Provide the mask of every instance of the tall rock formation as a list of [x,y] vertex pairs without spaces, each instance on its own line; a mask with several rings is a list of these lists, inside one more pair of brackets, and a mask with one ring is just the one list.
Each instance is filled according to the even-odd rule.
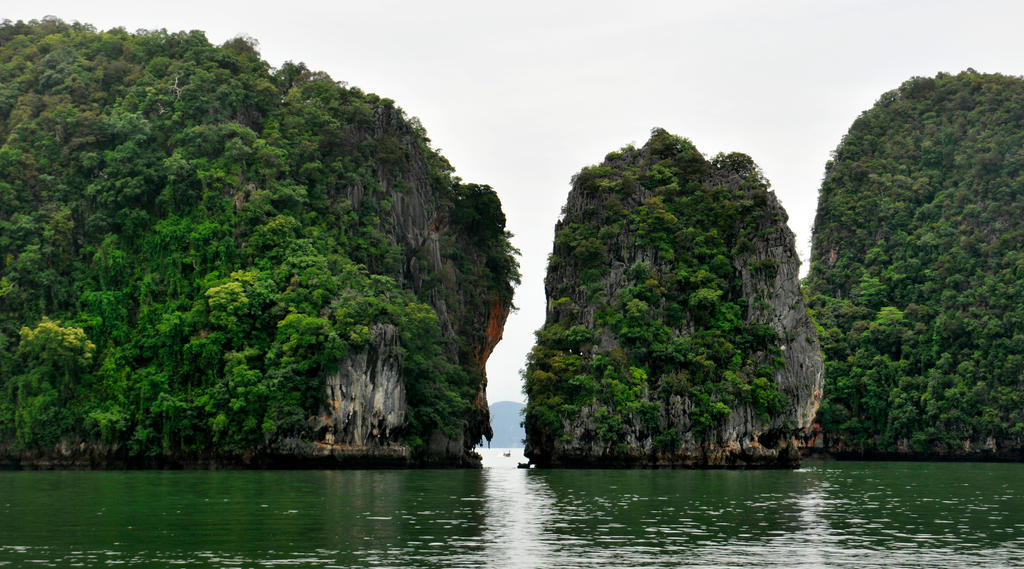
[[1010,460],[1024,460],[1024,263],[1020,254],[1024,235],[1024,78],[967,72],[912,79],[884,95],[855,121],[826,166],[813,232],[811,268],[806,283],[815,317],[824,331],[822,342],[826,355],[826,388],[816,437],[808,441],[809,450],[856,457],[903,458],[935,457]]
[[245,37],[212,47],[201,32],[98,32],[89,26],[48,20],[0,24],[0,353],[0,461],[8,466],[371,465],[474,465],[471,447],[490,431],[485,394],[485,364],[501,334],[519,272],[498,197],[490,187],[459,181],[448,162],[431,148],[422,126],[389,101],[293,63],[272,70]]
[[527,366],[526,455],[538,466],[745,467],[792,467],[800,461],[794,436],[811,425],[821,396],[822,362],[816,331],[807,314],[798,284],[798,259],[786,215],[753,160],[742,154],[719,155],[708,161],[687,141],[657,128],[642,149],[627,147],[577,174],[555,234],[546,283],[548,313]]

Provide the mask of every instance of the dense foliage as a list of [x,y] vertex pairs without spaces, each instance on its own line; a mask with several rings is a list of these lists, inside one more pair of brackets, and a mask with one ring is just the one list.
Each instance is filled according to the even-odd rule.
[[813,234],[812,265],[807,281],[826,356],[826,396],[819,417],[825,431],[856,447],[886,451],[940,452],[987,440],[1020,448],[1024,439],[1024,238],[1024,79],[969,72],[913,79],[881,97],[875,106],[855,121],[826,168]]
[[[36,448],[67,440],[99,440],[124,444],[132,454],[257,451],[284,437],[309,438],[306,422],[322,405],[322,380],[346,355],[365,350],[375,324],[393,324],[399,331],[411,414],[403,438],[416,450],[434,429],[457,430],[481,410],[472,405],[484,379],[460,320],[453,324],[456,334],[445,334],[435,307],[447,303],[468,314],[486,314],[493,302],[509,304],[517,270],[497,197],[489,187],[461,183],[445,159],[432,150],[422,128],[387,100],[343,85],[298,63],[272,70],[245,37],[213,47],[201,32],[98,32],[89,26],[51,20],[0,23],[0,438],[22,448]],[[420,253],[403,241],[395,201],[426,188],[437,211],[409,214],[434,216],[448,268],[445,275],[429,274],[426,248]]]
[[594,422],[597,439],[625,446],[627,429],[637,429],[637,438],[651,438],[659,451],[675,452],[685,434],[665,416],[670,398],[687,401],[689,432],[701,439],[740,406],[749,407],[766,420],[781,410],[785,399],[774,383],[774,368],[781,364],[776,332],[752,314],[751,299],[744,296],[741,269],[773,275],[776,267],[769,262],[746,268],[743,260],[751,258],[752,241],[786,223],[770,211],[768,185],[750,158],[740,154],[719,155],[709,161],[688,141],[656,128],[649,142],[641,149],[630,146],[608,155],[604,163],[584,169],[574,177],[572,194],[557,227],[547,275],[548,316],[525,370],[527,435],[535,440],[569,435],[564,430],[578,420]]

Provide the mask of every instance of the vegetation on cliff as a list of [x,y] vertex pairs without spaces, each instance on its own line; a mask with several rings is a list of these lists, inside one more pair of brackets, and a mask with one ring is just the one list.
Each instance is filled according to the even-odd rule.
[[819,419],[830,447],[840,445],[869,451],[950,454],[1024,447],[1024,255],[1024,81],[1020,78],[967,72],[912,79],[882,97],[855,121],[827,165],[813,231],[812,263],[806,283],[826,354],[826,391]]
[[[796,282],[797,260],[786,218],[757,166],[745,155],[734,153],[706,160],[689,141],[656,128],[649,142],[640,149],[630,146],[608,155],[602,164],[584,169],[573,178],[573,189],[556,229],[547,275],[548,316],[525,370],[527,455],[541,463],[581,461],[656,461],[659,454],[673,460],[713,461],[714,445],[745,444],[769,431],[762,448],[788,440],[799,419],[788,413],[798,401],[812,398],[811,382],[783,392],[776,377],[788,363],[782,351],[792,343],[799,349],[808,346],[820,370],[820,357]],[[779,300],[777,279],[793,286],[782,311],[801,313],[800,329],[783,326],[772,303]]]
[[[423,128],[388,101],[291,62],[276,70],[260,59],[252,40],[240,37],[215,47],[199,32],[98,32],[89,26],[50,20],[0,24],[0,438],[16,448],[42,448],[64,441],[92,440],[116,444],[132,455],[259,452],[286,438],[311,440],[308,419],[322,410],[323,377],[350,354],[368,351],[375,325],[392,325],[398,331],[402,373],[407,389],[408,417],[395,442],[422,452],[431,433],[466,434],[471,446],[488,430],[482,364],[497,338],[487,338],[490,313],[504,321],[518,274],[498,198],[488,186],[462,183],[444,158],[431,149]],[[432,230],[425,238],[406,228],[418,221]]]

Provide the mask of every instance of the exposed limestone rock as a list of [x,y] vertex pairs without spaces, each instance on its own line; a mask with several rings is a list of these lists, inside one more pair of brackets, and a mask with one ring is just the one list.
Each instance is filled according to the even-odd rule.
[[[377,180],[386,193],[371,199],[390,201],[389,215],[382,220],[384,231],[402,253],[402,273],[397,276],[398,283],[426,299],[437,314],[442,336],[448,341],[444,347],[451,361],[474,371],[479,379],[470,416],[450,418],[462,427],[454,439],[438,428],[429,435],[422,460],[427,464],[474,465],[480,459],[470,450],[482,437],[491,435],[486,399],[486,362],[498,341],[511,308],[511,288],[495,294],[465,283],[452,258],[457,254],[472,258],[477,266],[485,265],[485,253],[475,247],[472,230],[452,221],[453,206],[430,179],[430,169],[417,132],[395,107],[381,107],[375,112],[372,142],[387,137],[398,141],[407,162],[399,172],[380,167]],[[310,420],[310,426],[318,435],[317,443],[331,448],[366,449],[371,456],[379,449],[396,445],[404,449],[401,432],[409,417],[397,329],[389,325],[374,325],[371,344],[367,351],[349,356],[325,382],[325,407],[322,415]],[[354,206],[370,198],[360,185],[353,185],[345,191]]]
[[397,330],[392,325],[376,325],[372,331],[372,347],[366,351],[351,356],[340,364],[338,371],[326,378],[327,403],[326,412],[317,431],[322,431],[326,443],[355,447],[368,447],[393,438],[406,421],[407,413],[404,383],[401,374],[401,359]]
[[[773,192],[768,198],[766,213],[758,232],[761,237],[753,241],[750,255],[735,260],[733,265],[742,278],[742,295],[748,300],[748,322],[767,322],[780,338],[779,349],[785,365],[776,370],[775,377],[779,389],[786,397],[789,408],[783,416],[799,430],[804,431],[812,426],[822,396],[823,380],[823,362],[815,327],[807,312],[799,283],[799,260],[794,243],[794,235],[785,223],[772,222],[788,218]],[[767,260],[777,269],[774,278],[750,269]],[[776,421],[771,428],[782,429],[784,422]],[[759,308],[758,300],[765,300],[769,306]]]

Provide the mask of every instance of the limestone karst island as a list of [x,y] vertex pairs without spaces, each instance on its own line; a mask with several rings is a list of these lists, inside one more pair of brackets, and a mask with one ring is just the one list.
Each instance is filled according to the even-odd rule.
[[1024,459],[1024,109],[1024,79],[971,71],[912,79],[884,95],[854,122],[826,167],[814,225],[810,271],[804,283],[824,351],[826,385],[816,433],[809,446],[818,454],[862,458],[928,458],[1018,461]]
[[213,47],[200,32],[133,34],[51,21],[0,26],[0,310],[0,464],[11,467],[330,466],[473,465],[480,460],[469,450],[489,431],[484,365],[502,333],[518,272],[498,198],[489,186],[462,182],[445,159],[431,148],[422,125],[406,117],[393,101],[341,85],[325,74],[291,62],[272,70],[244,38]]
[[799,262],[785,214],[755,163],[746,154],[721,154],[708,161],[689,141],[657,129],[643,148],[627,147],[609,154],[602,164],[584,169],[575,176],[562,219],[558,223],[546,281],[548,315],[526,369],[527,413],[527,456],[539,466],[607,466],[792,467],[800,462],[796,434],[811,427],[822,394],[822,359],[816,331],[805,308],[798,281]]
[[[485,367],[511,311],[520,269],[497,194],[490,186],[463,181],[430,142],[422,125],[392,102],[290,61],[273,69],[244,37],[213,46],[201,32],[108,30],[47,19],[0,24],[0,468],[308,468],[480,466],[474,446],[491,436]],[[524,366],[526,457],[537,467],[794,468],[805,455],[847,458],[1022,460],[1024,448],[1024,79],[969,71],[908,80],[855,120],[824,169],[808,273],[803,283],[788,217],[753,158],[737,153],[705,156],[686,138],[655,128],[646,144],[621,148],[576,174],[554,233],[545,286],[548,313]]]

